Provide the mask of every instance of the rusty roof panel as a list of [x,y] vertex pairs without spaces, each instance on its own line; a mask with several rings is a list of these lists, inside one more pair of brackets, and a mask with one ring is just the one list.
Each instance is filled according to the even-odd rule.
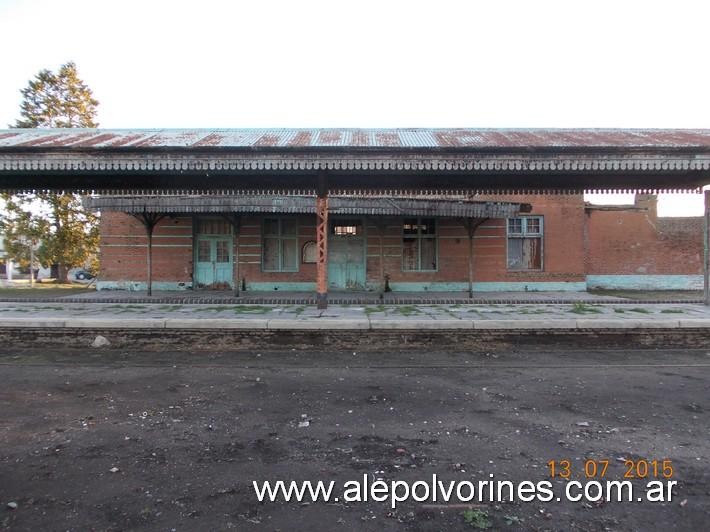
[[326,129],[156,129],[134,130],[72,129],[22,129],[0,130],[0,149],[23,148],[49,148],[94,149],[122,147],[128,149],[221,147],[226,148],[242,148],[263,147],[297,149],[336,147],[344,148],[423,149],[433,148],[474,149],[617,148],[710,148],[710,130],[706,129],[469,129],[465,128],[447,129],[365,129],[330,128]]

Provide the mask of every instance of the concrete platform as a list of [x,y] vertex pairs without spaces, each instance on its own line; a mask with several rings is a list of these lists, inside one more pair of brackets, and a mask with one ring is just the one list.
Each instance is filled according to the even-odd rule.
[[375,305],[332,305],[326,310],[318,310],[314,305],[270,304],[167,304],[142,303],[116,304],[65,301],[60,304],[39,302],[0,303],[0,328],[145,329],[188,329],[211,330],[237,329],[257,331],[309,330],[355,331],[376,330],[530,330],[649,329],[710,328],[710,308],[697,304],[631,304],[606,300],[604,304],[579,302],[546,304],[529,302],[520,304],[426,304],[398,305],[382,303]]

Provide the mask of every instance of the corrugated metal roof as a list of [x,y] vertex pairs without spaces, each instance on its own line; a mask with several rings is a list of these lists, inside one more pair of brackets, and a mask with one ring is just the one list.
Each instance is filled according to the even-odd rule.
[[217,147],[222,148],[350,148],[408,149],[425,148],[496,149],[594,148],[697,148],[710,149],[710,129],[415,129],[330,129],[147,129],[127,130],[81,129],[16,129],[0,130],[0,150],[18,148],[68,148],[87,149],[120,148],[132,149]]

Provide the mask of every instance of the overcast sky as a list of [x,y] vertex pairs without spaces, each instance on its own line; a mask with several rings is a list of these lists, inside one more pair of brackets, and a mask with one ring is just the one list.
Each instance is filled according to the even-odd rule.
[[670,1],[469,1],[428,0],[289,1],[35,0],[0,0],[0,44],[2,51],[0,86],[0,128],[13,123],[19,117],[20,91],[41,68],[57,69],[63,62],[76,61],[81,76],[100,101],[98,121],[103,128],[210,127],[632,127],[710,128],[708,37],[710,2]]

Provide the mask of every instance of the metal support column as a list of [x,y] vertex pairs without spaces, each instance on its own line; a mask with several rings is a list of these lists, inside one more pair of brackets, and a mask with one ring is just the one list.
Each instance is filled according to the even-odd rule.
[[328,230],[328,202],[327,185],[324,176],[319,176],[318,193],[316,200],[316,237],[317,259],[316,299],[318,309],[326,309],[328,302],[327,288],[328,254],[327,244]]
[[380,299],[384,299],[384,294],[386,290],[386,285],[384,263],[384,241],[386,229],[386,222],[383,218],[375,218],[375,223],[378,229],[379,241],[379,268],[380,290],[379,295]]
[[473,235],[475,230],[474,225],[474,220],[470,217],[467,222],[468,238],[468,290],[469,298],[473,298],[473,242],[474,244]]
[[462,221],[462,223],[467,230],[468,240],[468,290],[469,298],[473,298],[474,265],[474,237],[476,229],[489,219],[487,218],[468,218]]
[[158,222],[167,215],[162,214],[150,213],[146,212],[132,215],[143,224],[147,235],[147,295],[152,296],[152,238],[154,229]]
[[237,214],[226,214],[222,217],[232,226],[234,238],[233,241],[233,260],[232,271],[233,293],[234,297],[240,297],[239,261],[239,239],[241,216]]
[[705,190],[704,195],[704,272],[704,303],[706,306],[710,306],[710,190]]

